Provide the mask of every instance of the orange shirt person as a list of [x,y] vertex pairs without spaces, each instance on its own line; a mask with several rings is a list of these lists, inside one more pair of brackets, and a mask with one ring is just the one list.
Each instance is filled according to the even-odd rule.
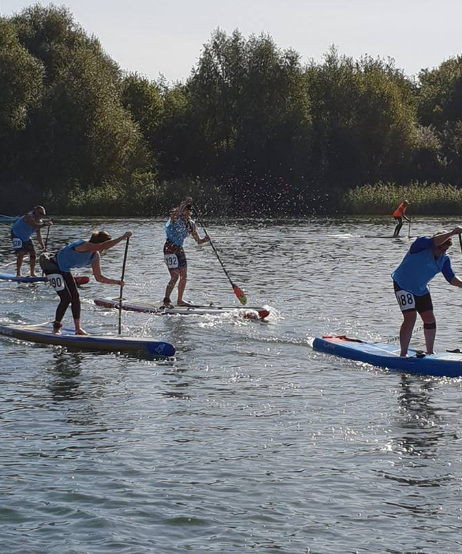
[[409,200],[404,200],[397,208],[393,213],[393,217],[398,222],[394,231],[393,238],[398,237],[403,224],[403,219],[409,222],[412,221],[405,215],[408,205],[409,207]]

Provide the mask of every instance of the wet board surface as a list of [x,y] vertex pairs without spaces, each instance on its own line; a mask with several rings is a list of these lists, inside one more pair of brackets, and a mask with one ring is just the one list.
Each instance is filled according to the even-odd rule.
[[396,344],[372,343],[342,336],[324,336],[314,339],[313,344],[314,350],[357,361],[365,362],[375,366],[405,372],[426,375],[457,377],[462,377],[462,352],[447,352],[428,355],[422,355],[418,352],[410,349],[408,357],[400,357],[400,348]]
[[0,324],[0,335],[36,343],[43,344],[58,345],[81,350],[116,352],[121,352],[136,351],[143,352],[156,357],[172,357],[175,353],[175,347],[169,343],[148,338],[123,337],[117,336],[97,335],[93,334],[87,335],[76,335],[74,330],[66,329],[62,329],[60,334],[53,334],[51,324],[33,325]]

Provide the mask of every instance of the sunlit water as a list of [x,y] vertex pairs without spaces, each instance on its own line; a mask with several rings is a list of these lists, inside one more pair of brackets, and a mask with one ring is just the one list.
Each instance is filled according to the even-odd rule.
[[[448,554],[461,552],[462,482],[462,380],[411,377],[312,352],[307,340],[325,333],[343,333],[364,338],[394,340],[401,320],[389,277],[409,246],[406,226],[401,239],[392,240],[393,221],[367,219],[207,222],[207,227],[234,281],[245,290],[252,305],[270,305],[274,310],[268,323],[247,322],[232,314],[218,317],[169,317],[123,313],[123,334],[161,338],[178,347],[175,360],[157,361],[112,354],[77,353],[0,338],[0,552],[11,554],[175,553],[180,552],[323,554],[368,553]],[[53,249],[102,225],[114,235],[130,228],[135,233],[130,243],[125,295],[128,300],[161,301],[168,275],[162,259],[163,227],[162,220],[60,220],[53,226],[48,245]],[[235,304],[234,293],[209,246],[185,245],[190,265],[187,298],[199,303]],[[45,285],[20,285],[0,282],[0,322],[39,323],[53,319],[57,295]],[[438,321],[437,350],[462,346],[460,319],[462,294],[438,276],[431,287]],[[117,296],[118,288],[92,282],[82,290],[84,328],[93,332],[117,333],[117,312],[96,307],[91,300],[98,296]],[[120,277],[123,243],[102,257],[103,273],[110,277]],[[426,234],[457,224],[450,220],[427,220],[413,225],[412,234]],[[12,270],[7,225],[1,225],[0,271]],[[456,243],[450,251],[456,273],[462,264],[462,255]],[[414,346],[423,346],[422,330],[415,333]],[[71,325],[70,311],[64,323]]]

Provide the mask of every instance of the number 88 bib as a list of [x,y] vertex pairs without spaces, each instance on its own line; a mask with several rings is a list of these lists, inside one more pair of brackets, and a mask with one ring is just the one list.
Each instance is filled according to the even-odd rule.
[[415,298],[413,294],[409,292],[402,290],[398,290],[400,291],[396,291],[396,297],[401,310],[401,311],[405,311],[416,308],[415,303]]

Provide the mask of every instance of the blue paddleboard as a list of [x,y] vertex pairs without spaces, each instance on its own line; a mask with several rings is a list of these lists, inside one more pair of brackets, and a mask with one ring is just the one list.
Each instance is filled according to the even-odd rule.
[[357,339],[352,339],[345,336],[324,336],[320,338],[315,338],[312,345],[314,350],[338,356],[344,358],[368,363],[374,366],[416,374],[452,377],[462,377],[462,352],[448,352],[430,355],[426,355],[410,349],[408,357],[400,357],[400,346],[389,344],[368,342]]
[[118,336],[94,335],[76,335],[73,330],[66,329],[62,329],[60,334],[53,334],[51,325],[47,324],[36,326],[32,326],[13,324],[0,324],[0,335],[36,343],[45,344],[57,345],[80,350],[118,352],[140,352],[157,357],[172,357],[175,353],[175,347],[169,343],[161,341],[157,341],[147,338],[122,337]]

